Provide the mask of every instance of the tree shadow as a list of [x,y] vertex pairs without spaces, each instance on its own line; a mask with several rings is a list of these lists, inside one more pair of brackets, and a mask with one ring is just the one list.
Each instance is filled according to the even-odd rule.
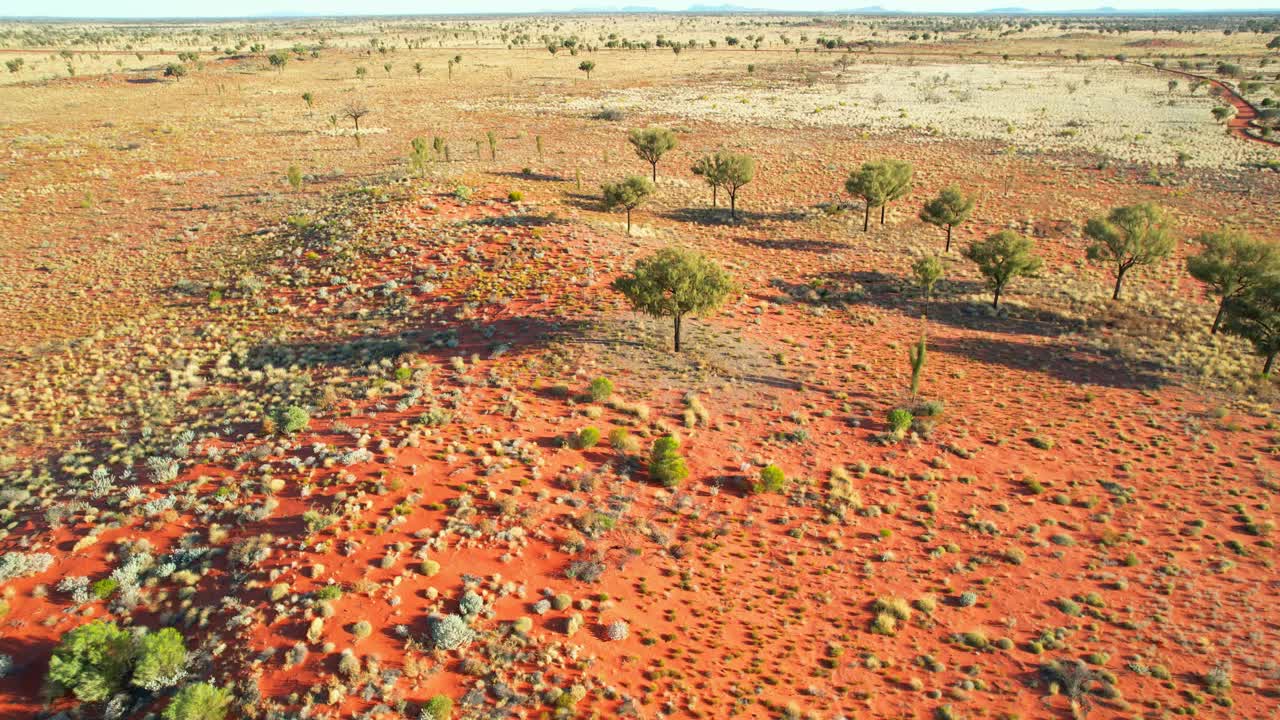
[[830,254],[838,250],[847,248],[844,244],[832,241],[803,239],[771,239],[744,237],[736,237],[732,240],[738,244],[761,249],[770,250],[809,252],[819,254]]
[[1017,371],[1043,373],[1067,382],[1136,390],[1158,389],[1167,383],[1158,373],[1160,367],[1153,363],[1134,363],[1069,349],[1061,346],[1036,344],[1002,339],[975,337],[960,338],[945,337],[930,339],[929,350],[963,357],[992,365],[1001,365]]
[[491,171],[489,174],[496,177],[503,177],[516,180],[523,180],[535,182],[568,182],[572,180],[566,177],[554,174],[538,172],[531,172],[527,173],[519,171]]
[[793,210],[772,212],[747,210],[739,208],[736,212],[737,220],[731,220],[728,208],[685,207],[656,213],[661,217],[674,221],[705,226],[733,226],[770,221],[783,222],[798,222],[808,218],[802,211]]

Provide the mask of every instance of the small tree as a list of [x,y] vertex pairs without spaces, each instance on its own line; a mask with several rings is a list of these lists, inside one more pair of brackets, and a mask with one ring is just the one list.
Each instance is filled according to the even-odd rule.
[[1275,360],[1280,351],[1280,277],[1271,275],[1245,292],[1235,296],[1227,301],[1223,327],[1225,331],[1250,341],[1258,354],[1265,358],[1263,374],[1269,376],[1272,372]]
[[364,103],[359,100],[351,100],[343,108],[343,114],[354,122],[354,135],[357,146],[361,145],[360,132],[360,119],[372,112]]
[[883,206],[888,197],[887,179],[880,167],[872,163],[865,163],[858,170],[851,172],[845,183],[845,189],[850,195],[860,198],[864,201],[864,233],[869,229],[869,219],[872,208]]
[[139,648],[137,664],[133,671],[132,683],[136,686],[153,691],[176,684],[183,676],[187,660],[187,652],[182,635],[173,628],[163,628],[157,631],[146,634],[138,642]]
[[1207,285],[1220,300],[1210,333],[1215,335],[1219,330],[1229,301],[1246,293],[1269,278],[1280,275],[1280,252],[1275,245],[1255,240],[1244,232],[1229,229],[1200,234],[1195,240],[1203,247],[1201,253],[1187,258],[1186,264],[1189,274]]
[[723,183],[723,172],[718,162],[720,155],[717,153],[699,158],[690,169],[692,173],[702,178],[711,188],[713,192],[713,208],[718,207],[718,189]]
[[168,63],[165,67],[163,73],[164,77],[171,77],[177,80],[179,80],[187,75],[187,69],[185,65],[178,63]]
[[413,66],[415,73],[418,77],[421,77],[424,67],[423,63],[419,61],[414,63]]
[[276,69],[278,73],[282,73],[283,69],[287,65],[289,58],[287,54],[282,52],[275,53],[272,53],[268,58],[269,64]]
[[919,214],[920,220],[935,226],[945,228],[946,232],[946,244],[943,252],[949,252],[952,236],[952,231],[954,227],[963,223],[967,220],[974,206],[973,199],[964,195],[956,186],[949,186],[941,191],[938,196],[926,203]]
[[640,158],[650,163],[652,171],[652,181],[656,183],[656,165],[663,155],[677,146],[677,141],[673,132],[667,129],[658,127],[643,128],[630,131],[628,140]]
[[631,211],[644,202],[652,193],[654,188],[652,183],[647,179],[640,176],[630,176],[621,182],[602,185],[602,192],[604,204],[607,209],[611,210],[621,207],[625,209],[627,234],[631,233]]
[[1032,253],[1034,246],[1030,240],[1012,230],[1003,230],[989,236],[984,240],[971,243],[962,254],[977,265],[994,294],[992,307],[998,309],[1000,297],[1007,284],[1015,277],[1031,275],[1038,270],[1042,263],[1041,259]]
[[910,190],[912,186],[913,170],[911,164],[898,160],[888,159],[879,162],[879,172],[883,174],[886,192],[884,202],[880,205],[881,213],[880,224],[884,226],[887,204],[905,196]]
[[491,161],[496,160],[497,136],[493,131],[486,131],[486,139],[489,150]]
[[652,479],[660,483],[665,487],[672,488],[677,486],[689,475],[685,460],[679,451],[679,441],[673,436],[664,436],[655,441],[651,449],[649,465],[649,473]]
[[308,109],[309,115],[312,114],[314,103],[314,95],[310,92],[304,92],[301,96]]
[[595,69],[596,65],[594,61],[584,60],[579,64],[578,69],[586,74],[588,81],[590,80],[591,72]]
[[1228,105],[1219,105],[1211,108],[1211,113],[1215,120],[1219,122],[1224,122],[1233,117],[1236,113],[1235,107]]
[[430,151],[425,138],[420,137],[416,137],[411,140],[411,152],[409,156],[410,166],[421,176],[425,176],[426,172],[426,168],[430,158]]
[[931,298],[933,289],[936,284],[944,275],[944,266],[940,259],[935,256],[925,256],[917,260],[912,267],[913,274],[917,284],[921,289],[925,298],[926,306]]
[[1125,275],[1133,266],[1153,264],[1168,256],[1173,248],[1174,240],[1169,228],[1166,214],[1160,207],[1150,203],[1114,208],[1105,219],[1097,218],[1088,220],[1083,231],[1094,242],[1086,249],[1089,261],[1109,264],[1116,279],[1113,294],[1113,300],[1119,300]]
[[730,200],[731,220],[736,220],[736,197],[739,190],[753,180],[755,172],[755,162],[749,155],[725,152],[717,153],[722,183],[729,195]]
[[55,695],[71,693],[82,702],[90,703],[106,701],[123,690],[137,653],[137,646],[133,635],[115,624],[98,620],[78,627],[64,634],[54,651],[49,665],[48,684]]
[[717,308],[736,287],[730,276],[718,265],[700,253],[668,246],[647,258],[638,261],[630,274],[614,280],[613,288],[623,294],[638,311],[657,317],[671,317],[674,325],[674,351],[680,352],[682,323],[684,315],[701,313]]
[[918,395],[920,381],[927,357],[927,334],[922,330],[919,340],[908,348],[908,354],[911,371],[910,393],[913,397]]
[[287,167],[286,177],[289,184],[296,191],[300,191],[303,181],[303,175],[298,165],[294,164]]

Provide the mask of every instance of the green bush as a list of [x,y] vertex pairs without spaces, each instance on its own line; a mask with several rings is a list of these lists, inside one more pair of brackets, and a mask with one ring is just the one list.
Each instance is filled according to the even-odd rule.
[[422,712],[422,720],[450,720],[452,716],[453,703],[450,698],[442,694],[438,694],[430,698],[424,706]]
[[133,635],[115,624],[99,620],[78,627],[64,634],[52,655],[47,676],[50,687],[59,695],[70,693],[83,702],[104,702],[123,690],[137,653],[137,646]]
[[893,435],[899,437],[903,436],[911,426],[913,420],[913,416],[911,412],[902,408],[898,408],[891,411],[888,416],[888,422]]
[[287,434],[294,434],[306,428],[310,420],[309,414],[302,407],[291,405],[276,410],[273,414],[273,420],[277,431]]
[[100,599],[106,600],[114,593],[118,586],[118,581],[112,578],[104,578],[93,583],[92,588],[94,595]]
[[609,398],[612,394],[614,389],[613,384],[608,378],[600,377],[591,381],[589,388],[589,396],[593,402],[603,402]]
[[204,682],[184,686],[177,693],[163,713],[164,720],[224,720],[232,700],[231,692],[227,689],[214,686]]
[[611,446],[617,453],[628,453],[635,452],[638,448],[638,442],[630,433],[626,428],[615,428],[610,431],[608,438]]
[[522,192],[518,190],[513,190],[508,193],[508,200],[513,203],[520,202],[525,198]]
[[574,449],[583,450],[588,449],[595,446],[601,440],[601,433],[597,428],[589,426],[580,430],[571,439],[571,444]]
[[139,657],[133,672],[132,684],[150,690],[155,690],[175,684],[186,664],[187,652],[182,635],[174,628],[165,628],[143,636],[139,642]]
[[752,488],[755,493],[776,492],[781,492],[785,487],[787,481],[782,470],[775,465],[771,464],[761,470],[759,478]]
[[651,477],[666,487],[671,488],[678,486],[688,475],[688,470],[684,459],[679,452],[679,442],[674,436],[665,436],[655,441],[652,447],[649,466],[649,472]]

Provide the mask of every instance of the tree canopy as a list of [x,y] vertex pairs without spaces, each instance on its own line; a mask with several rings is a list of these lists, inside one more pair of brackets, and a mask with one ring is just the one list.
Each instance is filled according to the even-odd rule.
[[1212,292],[1220,298],[1219,306],[1210,332],[1215,335],[1219,330],[1229,301],[1274,277],[1280,276],[1280,252],[1275,245],[1256,240],[1242,231],[1231,229],[1222,229],[1197,236],[1196,241],[1202,248],[1200,254],[1188,257],[1186,263],[1189,274],[1209,286]]
[[963,194],[956,186],[949,186],[941,191],[937,196],[926,203],[920,212],[919,216],[922,221],[946,229],[946,244],[944,252],[949,252],[953,228],[965,222],[968,218],[974,206],[974,199]]
[[720,266],[701,253],[669,246],[637,262],[631,274],[615,279],[613,287],[627,298],[636,310],[657,317],[671,317],[674,323],[674,350],[680,352],[682,319],[687,314],[698,314],[717,308],[735,288],[733,280]]
[[1083,232],[1092,242],[1087,249],[1087,257],[1091,261],[1109,265],[1116,279],[1112,300],[1119,300],[1126,273],[1135,266],[1153,264],[1168,256],[1174,247],[1174,240],[1165,211],[1151,202],[1114,208],[1106,218],[1094,218],[1087,221]]
[[1042,260],[1033,253],[1034,246],[1031,240],[1011,230],[1002,230],[989,236],[985,240],[973,242],[964,251],[964,256],[975,263],[986,279],[988,285],[993,292],[993,308],[998,308],[1001,294],[1008,283],[1015,277],[1030,275],[1036,272],[1042,265]]
[[638,156],[651,164],[652,172],[652,179],[656,184],[656,165],[663,155],[677,146],[677,140],[675,134],[669,129],[658,127],[648,127],[648,128],[632,130],[628,139]]
[[640,205],[652,194],[654,187],[649,180],[640,176],[630,176],[621,182],[602,185],[602,193],[604,205],[608,209],[624,208],[626,212],[626,222],[627,234],[631,233],[631,211]]

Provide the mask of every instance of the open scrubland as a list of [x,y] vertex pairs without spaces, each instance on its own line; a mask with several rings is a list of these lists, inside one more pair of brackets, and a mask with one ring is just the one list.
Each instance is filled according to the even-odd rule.
[[[1280,431],[1275,374],[1260,373],[1280,341],[1275,304],[1280,148],[1270,144],[1275,79],[1273,18],[1061,18],[688,15],[1,25],[0,289],[0,716],[80,718],[1023,718],[1274,717],[1280,700],[1280,574],[1275,567]],[[1214,247],[1237,255],[1206,270]]]

